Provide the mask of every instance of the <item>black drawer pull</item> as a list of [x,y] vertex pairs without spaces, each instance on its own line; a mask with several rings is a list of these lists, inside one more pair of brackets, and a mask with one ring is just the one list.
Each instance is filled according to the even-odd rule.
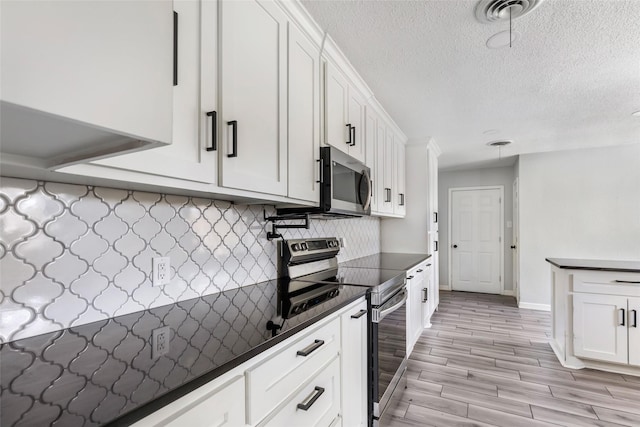
[[410,280],[414,278],[414,276],[409,276],[408,275],[407,280]]
[[297,403],[297,408],[306,411],[311,408],[311,407],[324,392],[325,390],[324,388],[317,386],[314,389],[314,390],[310,396],[301,403]]
[[420,269],[416,271],[418,272],[416,273],[419,273],[424,272],[422,271],[424,270]]
[[636,284],[640,284],[640,281],[636,281],[620,280],[614,280],[615,283],[623,283]]
[[351,318],[356,319],[360,318],[361,317],[367,313],[367,310],[363,309],[357,313],[353,315],[351,315]]
[[237,120],[233,120],[226,123],[231,126],[232,126],[232,153],[227,155],[229,158],[236,157],[237,157]]
[[310,345],[302,350],[297,351],[297,355],[305,357],[307,356],[319,348],[324,344],[324,340],[315,340],[313,344]]
[[210,111],[206,113],[207,116],[212,118],[211,139],[211,146],[206,148],[206,151],[216,151],[217,149],[217,112],[215,111]]

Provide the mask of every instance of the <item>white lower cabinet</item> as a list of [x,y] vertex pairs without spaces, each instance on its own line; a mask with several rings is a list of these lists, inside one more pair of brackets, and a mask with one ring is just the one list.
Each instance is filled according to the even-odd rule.
[[637,313],[640,309],[640,298],[636,297],[630,298],[625,296],[579,293],[573,293],[573,330],[574,352],[575,356],[596,360],[640,366],[640,335],[637,324]]
[[409,290],[407,309],[407,354],[410,354],[415,344],[423,331],[422,318],[422,306],[424,283],[423,269],[418,266],[411,270],[407,274],[407,286]]
[[200,427],[220,426],[239,427],[243,426],[322,427],[344,426],[354,427],[367,425],[367,323],[368,319],[366,299],[362,298],[291,337],[190,393],[176,400],[134,424],[136,427],[159,426],[177,426]]
[[288,398],[285,405],[275,413],[273,417],[259,426],[280,427],[304,426],[312,427],[325,427],[336,425],[340,415],[340,359],[337,354],[318,374]]
[[341,315],[342,363],[341,370],[342,392],[342,425],[346,427],[363,427],[367,425],[367,356],[368,352],[367,331],[368,318],[366,301],[362,301],[360,304],[345,312]]

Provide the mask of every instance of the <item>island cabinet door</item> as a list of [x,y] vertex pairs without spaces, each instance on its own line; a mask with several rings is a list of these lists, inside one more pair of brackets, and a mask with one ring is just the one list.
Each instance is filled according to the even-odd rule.
[[574,352],[577,357],[581,357],[598,360],[619,363],[628,363],[627,297],[596,294],[589,294],[575,293],[573,297],[573,304],[574,308],[573,319]]
[[629,325],[628,328],[629,350],[629,364],[635,366],[640,366],[640,326],[638,322],[640,322],[640,300],[639,296],[634,298],[628,298],[628,321]]

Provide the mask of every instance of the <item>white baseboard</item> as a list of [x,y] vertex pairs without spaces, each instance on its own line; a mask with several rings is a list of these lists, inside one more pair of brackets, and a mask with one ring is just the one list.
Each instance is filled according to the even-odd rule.
[[521,301],[518,305],[519,308],[536,310],[543,311],[551,311],[550,304],[545,304],[531,303],[523,302]]
[[439,287],[440,290],[449,291],[451,290],[449,286],[445,286],[441,285]]
[[514,295],[514,291],[512,290],[503,290],[502,293],[502,295],[508,296],[512,296]]

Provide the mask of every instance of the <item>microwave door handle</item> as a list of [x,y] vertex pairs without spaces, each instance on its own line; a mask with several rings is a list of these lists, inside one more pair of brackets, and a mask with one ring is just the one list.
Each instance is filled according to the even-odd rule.
[[367,191],[367,197],[366,201],[363,206],[363,208],[366,212],[369,208],[371,203],[372,189],[372,182],[370,177],[366,170],[362,171],[363,175],[366,179],[367,185],[368,186]]

